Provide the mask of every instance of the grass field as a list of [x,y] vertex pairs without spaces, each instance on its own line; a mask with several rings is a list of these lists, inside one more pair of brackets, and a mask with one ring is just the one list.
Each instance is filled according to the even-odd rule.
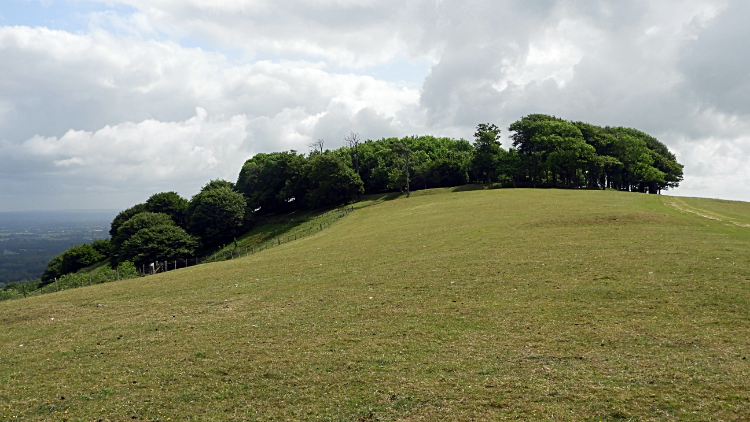
[[517,189],[456,192],[445,189],[417,192],[410,198],[372,198],[355,205],[355,211],[317,234],[245,258],[187,268],[158,275],[0,303],[0,418],[23,420],[114,421],[131,420],[321,420],[325,421],[454,420],[552,420],[556,421],[749,420],[750,393],[750,204],[608,191],[538,190]]

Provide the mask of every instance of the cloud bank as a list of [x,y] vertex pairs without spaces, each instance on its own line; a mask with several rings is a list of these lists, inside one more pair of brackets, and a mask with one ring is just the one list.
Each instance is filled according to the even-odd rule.
[[124,208],[158,191],[175,190],[189,197],[211,178],[235,179],[243,161],[256,153],[292,149],[306,151],[310,141],[323,138],[329,147],[341,146],[343,136],[353,129],[367,139],[428,133],[469,138],[478,122],[492,122],[504,127],[527,113],[545,113],[596,124],[634,126],[664,141],[685,165],[686,179],[675,194],[750,200],[750,172],[745,164],[750,160],[750,60],[745,53],[750,30],[742,21],[750,7],[741,1],[520,1],[298,1],[110,0],[101,3],[118,7],[86,13],[84,30],[6,24],[0,33],[0,209]]

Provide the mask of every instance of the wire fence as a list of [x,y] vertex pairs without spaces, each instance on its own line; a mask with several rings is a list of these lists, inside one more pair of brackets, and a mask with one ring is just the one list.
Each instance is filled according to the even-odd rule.
[[345,216],[354,211],[353,205],[342,208],[332,210],[302,223],[293,229],[255,244],[225,249],[207,256],[159,261],[146,265],[136,266],[129,262],[124,262],[114,269],[104,266],[93,271],[67,274],[41,287],[32,283],[22,283],[19,289],[0,290],[0,301],[23,298],[114,281],[141,277],[207,263],[224,261],[252,255],[274,247],[313,235],[327,228]]
[[9,290],[0,290],[0,301],[35,296],[81,287],[121,280],[142,277],[139,272],[131,262],[123,262],[114,269],[110,268],[106,265],[91,272],[81,272],[66,274],[45,285],[40,286],[38,282],[34,282],[20,283],[18,288]]
[[207,256],[161,261],[148,265],[142,265],[137,270],[143,275],[149,275],[202,264],[230,260],[242,257],[246,257],[277,246],[310,236],[323,230],[355,210],[353,206],[341,208],[329,211],[303,223],[294,229],[268,239],[256,244],[228,248]]

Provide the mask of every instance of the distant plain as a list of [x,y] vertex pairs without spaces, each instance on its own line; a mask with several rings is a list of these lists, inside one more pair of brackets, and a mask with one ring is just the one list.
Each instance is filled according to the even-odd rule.
[[90,242],[95,239],[108,238],[109,223],[119,211],[113,210],[68,210],[66,211],[40,211],[0,212],[0,287],[8,283],[35,280],[40,278],[48,262],[54,257],[72,246]]

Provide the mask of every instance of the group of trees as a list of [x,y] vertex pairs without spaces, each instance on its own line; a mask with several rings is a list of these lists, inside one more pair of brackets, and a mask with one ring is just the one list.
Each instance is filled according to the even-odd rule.
[[65,274],[72,273],[103,260],[107,258],[111,251],[111,243],[109,239],[96,239],[93,243],[74,246],[61,253],[50,260],[42,276],[43,281],[52,280]]
[[653,137],[636,129],[620,127],[601,127],[582,122],[570,122],[549,115],[533,114],[512,123],[509,128],[514,148],[502,155],[511,156],[504,161],[512,165],[504,167],[500,177],[516,179],[535,185],[599,188],[609,188],[637,192],[658,193],[662,190],[677,187],[683,178],[683,167],[665,145]]
[[121,212],[112,222],[110,232],[113,247],[108,259],[114,265],[127,261],[140,265],[158,261],[183,259],[195,256],[197,250],[210,248],[227,241],[239,234],[245,222],[246,201],[240,193],[236,192],[232,183],[224,180],[214,180],[205,185],[201,190],[188,201],[174,192],[155,193],[144,204],[138,204]]
[[474,135],[474,142],[428,136],[417,136],[360,142],[357,134],[350,134],[345,140],[347,145],[335,150],[323,150],[323,140],[312,144],[313,150],[306,156],[293,151],[257,155],[246,161],[241,170],[236,187],[247,199],[249,214],[268,214],[333,205],[350,201],[360,194],[400,190],[408,192],[413,189],[457,186],[472,182],[519,187],[553,187],[614,189],[637,192],[658,193],[662,190],[677,187],[683,176],[683,167],[665,145],[653,137],[635,129],[619,127],[601,127],[582,122],[570,122],[553,116],[534,114],[522,118],[510,125],[512,147],[503,150],[500,141],[500,129],[493,124],[479,124]]
[[44,276],[46,280],[108,258],[113,266],[126,261],[141,265],[156,261],[182,259],[224,243],[248,228],[256,216],[322,208],[346,203],[363,194],[402,190],[408,194],[413,189],[459,186],[470,182],[519,187],[609,188],[630,191],[657,193],[664,189],[677,187],[682,178],[682,167],[666,146],[653,137],[635,129],[619,127],[601,127],[582,122],[571,122],[552,116],[532,113],[510,125],[512,147],[503,150],[500,141],[500,129],[493,124],[478,124],[473,143],[463,140],[422,136],[361,141],[357,134],[352,133],[345,138],[345,146],[334,150],[323,150],[324,142],[320,140],[310,145],[312,149],[307,155],[293,151],[257,154],[243,164],[236,184],[222,180],[211,181],[188,201],[174,192],[156,193],[146,201],[121,212],[112,222],[110,231],[111,241],[74,247],[52,260]]
[[113,219],[109,233],[111,240],[98,240],[91,244],[74,246],[50,261],[41,280],[48,283],[56,277],[75,272],[95,263],[108,260],[113,268],[124,262],[131,262],[137,266],[146,265],[156,261],[169,261],[195,257],[197,251],[210,248],[228,241],[238,234],[247,222],[245,218],[246,202],[242,194],[236,192],[232,183],[224,180],[215,180],[210,182],[189,200],[181,197],[175,192],[154,193],[145,203],[135,205],[121,212]]
[[399,190],[408,190],[410,186],[418,186],[423,188],[461,185],[469,182],[468,172],[473,149],[468,141],[428,136],[384,139],[377,141],[359,142],[357,134],[351,134],[347,139],[347,146],[334,150],[322,150],[322,141],[306,156],[295,151],[258,154],[246,161],[241,170],[235,188],[247,198],[248,212],[257,215],[291,212],[297,210],[307,210],[347,203],[362,194]]

